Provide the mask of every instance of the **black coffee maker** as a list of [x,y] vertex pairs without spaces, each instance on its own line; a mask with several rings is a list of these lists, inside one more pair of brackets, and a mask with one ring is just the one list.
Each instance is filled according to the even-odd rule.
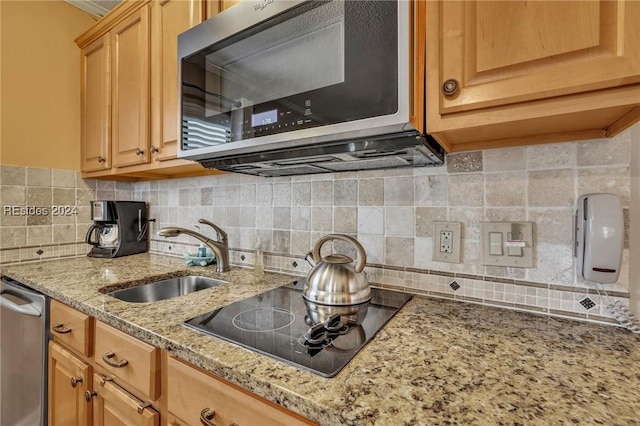
[[146,252],[148,248],[147,228],[148,228],[147,210],[145,202],[129,201],[116,201],[98,200],[91,202],[91,215],[94,222],[87,232],[85,242],[93,246],[87,256],[94,257],[111,258]]

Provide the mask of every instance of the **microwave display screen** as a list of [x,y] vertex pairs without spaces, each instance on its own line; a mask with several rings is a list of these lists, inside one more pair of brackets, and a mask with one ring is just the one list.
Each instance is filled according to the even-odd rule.
[[361,1],[330,1],[310,1],[216,43],[181,60],[182,90],[182,149],[186,150],[262,137],[275,134],[396,113],[398,109],[398,1],[365,0]]
[[278,122],[278,110],[271,110],[265,112],[256,114],[252,114],[252,127],[256,127],[258,126],[274,124]]

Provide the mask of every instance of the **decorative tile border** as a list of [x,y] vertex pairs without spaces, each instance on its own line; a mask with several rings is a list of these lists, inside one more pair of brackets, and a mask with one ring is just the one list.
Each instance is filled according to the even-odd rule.
[[[611,325],[618,325],[607,309],[606,297],[600,296],[595,289],[583,287],[575,287],[496,277],[414,268],[407,268],[377,264],[368,264],[366,270],[371,284],[376,287],[408,292],[413,294],[509,309]],[[266,270],[294,275],[305,276],[311,268],[302,255],[293,255],[275,252],[265,252],[263,261]],[[237,248],[231,248],[230,253],[232,264],[243,267],[253,267],[253,261],[256,251]],[[622,301],[628,303],[629,293],[612,291],[608,293],[610,299]],[[596,304],[589,310],[579,302],[587,295]],[[449,285],[456,283],[456,290]]]
[[4,248],[0,248],[0,266],[19,263],[23,263],[50,259],[74,257],[85,256],[91,247],[83,242],[63,243],[56,243]]
[[[369,264],[366,268],[370,283],[376,287],[407,292],[413,294],[528,312],[610,325],[619,325],[605,306],[618,299],[627,305],[630,295],[626,292],[608,291],[608,297],[600,295],[595,289],[583,287],[575,287],[496,277],[414,268],[406,268],[376,264]],[[0,266],[15,263],[24,263],[47,259],[85,256],[90,248],[83,242],[71,243],[49,244],[0,249]],[[300,276],[305,276],[311,268],[302,255],[293,255],[275,252],[263,252],[263,263],[266,270]],[[150,240],[150,252],[179,257],[186,253],[195,251],[199,244],[170,241]],[[244,267],[253,267],[256,250],[237,248],[230,248],[230,260],[233,265]],[[581,304],[585,297],[593,302]]]

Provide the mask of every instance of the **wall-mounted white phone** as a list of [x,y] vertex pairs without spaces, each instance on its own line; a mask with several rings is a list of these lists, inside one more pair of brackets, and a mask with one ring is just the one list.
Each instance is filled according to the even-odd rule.
[[579,276],[589,281],[600,283],[615,283],[618,279],[622,257],[624,238],[623,212],[619,197],[614,194],[600,193],[582,195],[578,200],[577,211],[575,219],[576,230],[575,241],[575,254],[577,258],[577,272]]

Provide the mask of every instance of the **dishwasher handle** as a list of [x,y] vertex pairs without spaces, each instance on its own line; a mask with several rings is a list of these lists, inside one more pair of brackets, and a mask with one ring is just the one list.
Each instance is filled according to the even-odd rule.
[[[31,300],[28,299],[23,296],[19,295],[6,291],[1,293],[0,294],[0,306],[1,306],[19,314],[30,316],[39,317],[43,314],[39,309],[35,307]],[[16,299],[26,302],[27,303],[20,304],[16,303]]]

